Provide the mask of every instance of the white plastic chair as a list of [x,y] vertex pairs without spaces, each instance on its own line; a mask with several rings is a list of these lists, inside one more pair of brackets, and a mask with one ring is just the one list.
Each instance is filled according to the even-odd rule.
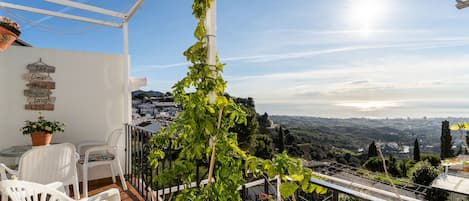
[[36,147],[22,155],[19,162],[18,171],[12,170],[2,164],[0,166],[0,174],[2,180],[7,179],[5,171],[21,180],[34,182],[42,184],[47,184],[58,181],[64,184],[68,193],[68,186],[72,184],[74,193],[76,199],[80,198],[78,179],[76,164],[79,158],[74,145],[69,143],[59,144],[46,146]]
[[[24,181],[10,180],[0,181],[0,193],[3,201],[9,201],[7,200],[16,201],[75,201],[74,199],[70,198],[65,194],[59,191],[52,187],[45,185]],[[117,189],[113,188],[89,198],[84,198],[79,201],[120,201],[120,194]]]
[[85,150],[84,156],[81,156],[79,163],[83,165],[83,197],[88,197],[88,169],[92,167],[104,165],[109,165],[111,170],[112,178],[113,183],[116,183],[116,177],[115,173],[114,168],[118,168],[118,173],[121,181],[123,190],[126,191],[127,187],[118,154],[118,144],[119,140],[123,134],[123,129],[115,129],[108,138],[107,142],[89,142],[78,145],[78,152],[80,155],[82,150]]

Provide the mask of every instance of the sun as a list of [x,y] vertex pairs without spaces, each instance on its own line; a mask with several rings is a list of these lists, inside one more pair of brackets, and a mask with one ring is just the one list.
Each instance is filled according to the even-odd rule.
[[348,2],[347,13],[346,17],[349,24],[353,29],[358,31],[361,35],[366,36],[370,35],[379,24],[384,18],[386,14],[389,10],[389,6],[386,0],[350,0]]

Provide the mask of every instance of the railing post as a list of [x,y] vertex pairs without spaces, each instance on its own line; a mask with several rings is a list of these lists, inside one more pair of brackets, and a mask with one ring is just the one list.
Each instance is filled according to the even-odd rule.
[[244,185],[243,184],[241,192],[241,196],[243,200],[246,200],[247,198],[246,186]]
[[196,186],[199,187],[200,183],[200,176],[199,173],[200,175],[199,170],[200,163],[197,163],[196,170]]
[[339,201],[339,192],[334,190],[333,192],[332,201]]
[[124,124],[124,142],[124,147],[125,145],[124,151],[125,155],[124,164],[124,175],[127,182],[129,178],[128,175],[128,168],[127,170],[129,160],[128,159],[128,153],[129,155],[128,148],[128,124]]

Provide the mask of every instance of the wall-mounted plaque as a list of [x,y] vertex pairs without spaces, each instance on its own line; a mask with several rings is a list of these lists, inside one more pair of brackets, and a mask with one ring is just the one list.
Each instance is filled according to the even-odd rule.
[[27,104],[26,106],[25,104],[25,109],[28,110],[40,110],[53,111],[54,109],[54,105],[52,104],[41,104],[35,105],[31,104]]
[[55,82],[47,81],[32,81],[26,85],[31,88],[50,89],[55,89]]
[[25,73],[23,76],[24,80],[29,81],[53,81],[51,77],[50,78],[49,74],[32,73]]
[[24,90],[24,95],[28,97],[47,97],[51,95],[53,93],[49,90],[47,89],[33,88],[29,88],[31,89]]
[[27,67],[28,70],[32,73],[55,73],[55,67],[51,66],[50,66],[46,64],[41,61],[33,64],[29,64]]
[[52,93],[52,90],[56,88],[56,84],[50,76],[51,73],[55,73],[55,67],[46,64],[40,59],[39,61],[31,64],[27,65],[29,72],[24,75],[23,78],[30,82],[26,85],[29,89],[24,90],[24,94],[27,98],[27,103],[25,106],[25,110],[46,110],[50,111],[54,110],[54,104],[57,98],[51,97]]
[[42,104],[54,104],[56,99],[56,97],[28,97],[27,102],[30,104],[39,104],[37,105]]

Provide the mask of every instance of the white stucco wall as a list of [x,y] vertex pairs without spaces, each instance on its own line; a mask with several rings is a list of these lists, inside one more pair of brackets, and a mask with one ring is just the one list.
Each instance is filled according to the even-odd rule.
[[[0,149],[6,148],[15,145],[31,144],[29,136],[22,136],[18,128],[23,126],[25,120],[36,120],[38,112],[23,109],[26,101],[23,91],[26,87],[26,81],[22,79],[22,75],[28,72],[26,68],[27,64],[33,63],[42,58],[43,62],[56,67],[56,72],[51,75],[56,83],[56,88],[53,92],[53,96],[57,97],[54,111],[43,112],[47,119],[60,121],[66,124],[65,133],[54,135],[53,139],[54,143],[68,142],[76,144],[84,141],[95,140],[104,140],[111,131],[117,128],[122,128],[126,114],[124,103],[125,94],[124,90],[125,82],[129,81],[124,77],[126,65],[125,55],[118,55],[72,51],[18,47],[13,46],[0,54]],[[93,177],[104,176],[99,170]]]
[[[5,90],[7,82],[3,79],[3,75],[6,74],[6,68],[3,68],[4,65],[5,67],[4,60],[2,59],[2,53],[0,53],[0,98],[1,97],[6,96],[3,94],[6,94]],[[2,110],[0,110],[0,129],[4,128],[5,122],[5,117],[6,113]],[[5,108],[5,100],[1,98],[0,99],[0,108]],[[4,141],[2,140],[0,140],[0,141]]]

